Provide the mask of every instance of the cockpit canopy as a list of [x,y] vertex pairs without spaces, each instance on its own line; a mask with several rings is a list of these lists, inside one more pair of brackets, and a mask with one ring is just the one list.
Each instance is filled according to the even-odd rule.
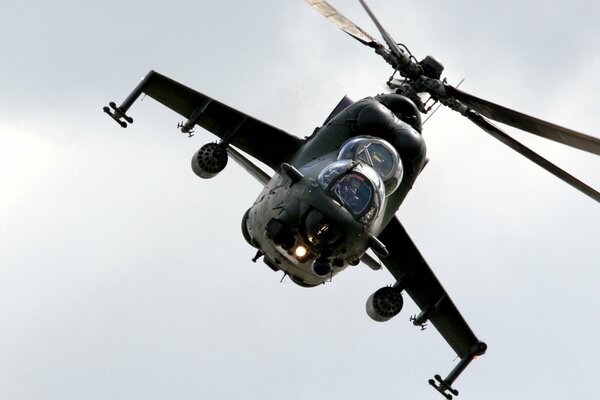
[[403,169],[401,160],[395,148],[386,141],[375,137],[366,136],[359,136],[349,140],[343,144],[338,154],[338,160],[355,160],[370,166],[379,174],[385,185],[385,195],[388,196],[396,190],[400,183],[403,175]]
[[347,209],[352,213],[354,217],[366,224],[372,223],[378,215],[385,196],[385,191],[381,177],[372,167],[353,160],[339,160],[332,163],[321,171],[318,177],[318,183],[325,190],[333,194],[342,204]]

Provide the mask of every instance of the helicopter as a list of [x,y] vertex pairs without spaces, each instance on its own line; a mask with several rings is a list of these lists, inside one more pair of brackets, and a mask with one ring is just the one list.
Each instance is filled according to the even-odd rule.
[[[442,77],[444,66],[430,55],[419,62],[406,47],[395,42],[379,22],[364,1],[360,2],[377,27],[384,40],[383,45],[343,16],[326,1],[306,0],[310,5],[353,38],[371,48],[391,66],[394,72],[387,83],[392,92],[353,102],[347,98],[342,99],[322,125],[304,140],[264,123],[152,70],[118,107],[113,101],[103,110],[124,128],[134,120],[126,114],[141,94],[148,95],[187,119],[177,127],[190,136],[197,125],[218,136],[221,141],[205,145],[192,156],[192,170],[203,179],[213,178],[226,167],[229,158],[239,163],[263,185],[263,190],[242,218],[242,233],[248,244],[256,249],[255,261],[261,258],[270,269],[283,272],[295,283],[304,287],[315,287],[331,281],[334,276],[348,267],[362,263],[375,270],[386,267],[395,279],[394,285],[379,289],[367,299],[367,314],[376,321],[386,321],[398,315],[403,305],[403,292],[407,293],[422,311],[411,322],[422,329],[429,320],[461,359],[445,378],[436,375],[428,383],[448,399],[459,394],[452,385],[474,358],[485,353],[488,346],[477,338],[395,215],[428,160],[420,115],[434,112],[436,105],[444,105],[464,116],[491,135],[593,199],[600,202],[600,193],[513,139],[489,121],[496,121],[593,154],[600,154],[600,140],[538,119],[473,96],[447,83]],[[272,175],[259,168],[248,156],[261,162],[273,170]],[[422,94],[430,95],[430,101],[422,101]]]

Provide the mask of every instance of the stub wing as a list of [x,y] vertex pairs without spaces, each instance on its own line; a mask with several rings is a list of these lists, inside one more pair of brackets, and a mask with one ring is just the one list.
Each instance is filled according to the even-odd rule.
[[274,169],[278,168],[281,163],[287,161],[301,146],[302,140],[297,137],[254,118],[165,76],[151,70],[121,105],[117,107],[114,103],[110,104],[112,111],[107,107],[103,109],[124,128],[133,121],[126,113],[131,106],[141,94],[145,94],[186,118],[187,122],[179,126],[184,131],[191,131],[196,124]]
[[487,346],[477,338],[415,245],[398,219],[395,216],[377,238],[389,249],[389,256],[380,259],[398,282],[399,286],[404,289],[420,308],[422,312],[413,319],[413,324],[422,326],[429,320],[461,359],[452,372],[443,380],[436,374],[437,383],[430,379],[430,384],[447,397],[450,396],[447,392],[458,394],[451,386],[458,376],[475,357],[484,353]]

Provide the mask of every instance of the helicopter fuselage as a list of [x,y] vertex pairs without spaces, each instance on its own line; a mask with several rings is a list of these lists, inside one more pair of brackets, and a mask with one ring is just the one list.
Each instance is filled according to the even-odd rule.
[[[374,270],[385,266],[396,281],[393,285],[380,288],[367,299],[366,312],[373,320],[383,322],[397,316],[403,305],[403,293],[408,293],[421,312],[411,318],[412,324],[423,329],[429,320],[460,359],[444,379],[438,373],[427,382],[448,400],[459,394],[452,385],[473,360],[486,352],[487,345],[476,336],[395,214],[427,162],[419,110],[426,115],[436,103],[452,109],[495,138],[594,200],[600,202],[599,192],[519,142],[489,121],[495,121],[600,156],[600,139],[536,118],[464,92],[442,78],[444,66],[431,55],[419,61],[407,47],[393,39],[363,0],[359,1],[383,37],[385,46],[341,14],[325,0],[306,0],[309,4],[339,28],[383,58],[395,70],[386,83],[396,93],[367,98],[353,104],[344,98],[321,127],[304,140],[259,120],[154,71],[150,71],[119,106],[111,102],[102,110],[124,128],[134,120],[125,113],[142,94],[148,95],[187,119],[177,125],[183,133],[192,136],[194,127],[200,126],[222,139],[217,143],[206,143],[192,157],[192,169],[201,179],[213,178],[226,167],[231,157],[263,185],[263,190],[242,219],[242,234],[257,251],[254,262],[262,256],[266,264],[274,270],[282,271],[300,286],[312,287],[322,284],[347,267],[362,261]],[[270,176],[245,155],[271,168],[276,173]],[[426,102],[421,102],[421,95],[430,95]],[[378,260],[365,252],[371,249]],[[398,72],[402,80],[394,79]]]
[[[327,120],[325,124],[314,132],[291,159],[285,163],[266,185],[242,221],[242,228],[249,243],[258,249],[266,264],[275,270],[282,270],[295,282],[303,286],[315,286],[325,282],[349,265],[357,265],[367,249],[371,248],[376,253],[385,253],[385,247],[377,240],[377,236],[394,215],[426,163],[426,147],[420,132],[421,125],[418,112],[410,100],[398,95],[380,95],[356,102]],[[398,158],[397,181],[390,184],[394,157]]]

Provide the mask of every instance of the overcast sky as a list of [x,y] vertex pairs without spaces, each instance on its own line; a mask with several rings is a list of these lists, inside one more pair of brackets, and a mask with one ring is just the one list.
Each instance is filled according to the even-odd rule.
[[[120,102],[151,68],[302,138],[319,125],[344,94],[356,99],[379,93],[391,71],[372,51],[345,35],[301,0],[96,2],[58,1],[6,2],[0,15],[0,47],[3,51],[0,85],[0,389],[1,399],[196,399],[200,398],[329,399],[400,398],[441,399],[426,383],[435,373],[445,375],[455,365],[453,352],[433,327],[422,333],[407,321],[418,309],[409,299],[399,317],[385,324],[371,322],[364,310],[365,299],[378,288],[394,282],[389,273],[358,266],[338,275],[332,283],[313,289],[302,289],[262,265],[249,262],[254,253],[243,240],[239,227],[242,215],[258,195],[261,186],[234,163],[213,181],[202,181],[190,171],[191,154],[214,137],[201,131],[190,140],[175,128],[181,118],[148,98],[131,108],[135,123],[124,131],[100,110],[109,100]],[[463,399],[593,398],[597,390],[600,289],[600,206],[496,141],[450,110],[440,110],[424,127],[431,160],[397,214],[476,334],[490,346],[487,354],[474,362],[456,383]],[[600,115],[600,4],[588,1],[409,1],[370,0],[369,4],[395,39],[407,45],[419,59],[430,53],[442,61],[452,84],[464,77],[463,90],[550,121],[599,137]],[[600,185],[600,158],[507,129],[522,141],[598,189]],[[356,1],[336,0],[332,4],[374,36],[376,30]]]

